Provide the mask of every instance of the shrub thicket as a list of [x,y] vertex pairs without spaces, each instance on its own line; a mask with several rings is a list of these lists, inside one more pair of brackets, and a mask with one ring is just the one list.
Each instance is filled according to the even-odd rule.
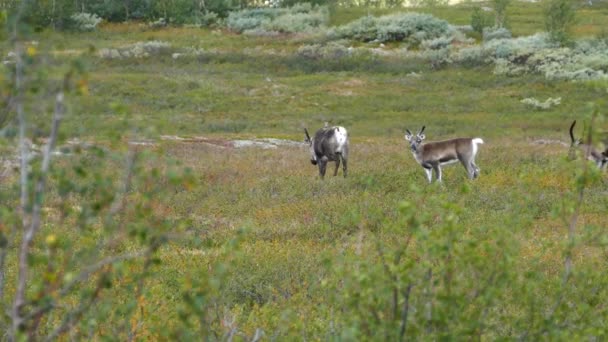
[[131,0],[127,1],[113,0],[93,0],[85,2],[61,0],[53,1],[26,1],[22,10],[19,1],[5,3],[5,8],[12,16],[21,10],[22,20],[31,26],[37,29],[52,27],[56,29],[69,29],[73,23],[72,17],[82,12],[90,13],[110,22],[121,22],[131,20],[137,20],[156,21],[163,17],[167,23],[176,24],[197,24],[202,25],[213,24],[217,21],[214,16],[221,18],[227,17],[229,11],[236,9],[236,5],[232,1],[218,0],[211,0],[202,2],[190,0],[157,0],[153,1],[143,0]]
[[474,31],[482,35],[484,28],[488,27],[492,27],[494,24],[494,18],[486,13],[479,7],[475,7],[471,16],[471,26]]
[[495,25],[500,28],[504,27],[508,27],[508,23],[507,8],[512,0],[493,0],[495,15]]
[[366,42],[371,41],[387,42],[392,41],[404,41],[417,44],[424,40],[432,39],[440,37],[450,32],[451,28],[447,21],[440,19],[428,14],[412,13],[400,13],[379,17],[373,17],[369,16],[361,18],[336,29],[336,35],[340,38],[352,39]]
[[149,41],[145,42],[138,42],[134,44],[120,48],[113,48],[101,49],[99,52],[99,56],[105,59],[135,58],[143,58],[155,55],[168,54],[171,46],[169,43],[160,41]]
[[254,31],[279,32],[284,33],[307,32],[317,29],[327,24],[329,19],[329,13],[326,7],[313,6],[309,4],[302,4],[287,8],[267,8],[249,9],[231,12],[226,19],[226,25],[230,30],[241,33],[248,31]]
[[570,39],[570,29],[575,19],[575,12],[570,1],[566,0],[551,0],[545,12],[545,27],[552,40],[562,45],[564,45],[568,43]]
[[91,31],[96,30],[97,25],[103,20],[95,14],[85,13],[78,13],[71,16],[72,25],[75,30],[82,31]]
[[495,27],[487,27],[483,29],[483,39],[484,41],[488,41],[496,39],[501,39],[510,38],[512,37],[511,32],[507,29],[503,27],[499,28]]

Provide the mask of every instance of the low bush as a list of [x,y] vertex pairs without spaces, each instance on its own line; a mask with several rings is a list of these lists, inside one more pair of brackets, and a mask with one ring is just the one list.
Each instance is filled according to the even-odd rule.
[[496,74],[517,75],[528,73],[539,74],[543,75],[548,79],[577,80],[602,79],[608,78],[608,46],[601,40],[595,40],[591,41],[583,41],[577,44],[572,48],[559,48],[549,46],[543,49],[520,51],[497,61]]
[[202,27],[211,27],[215,25],[219,22],[220,18],[218,14],[214,12],[207,12],[199,17],[198,22],[198,24]]
[[548,5],[545,11],[545,27],[551,38],[555,42],[565,46],[570,40],[570,31],[575,19],[575,10],[571,2],[567,0],[551,0]]
[[458,63],[468,64],[472,65],[492,63],[498,59],[517,59],[518,56],[524,56],[538,50],[549,48],[555,46],[549,42],[546,34],[537,34],[532,36],[514,38],[510,39],[495,39],[487,41],[480,45],[474,45],[457,50],[453,52],[453,60]]
[[487,27],[483,29],[483,41],[490,41],[496,39],[507,39],[512,38],[511,32],[507,29],[503,27],[499,28],[493,27]]
[[311,59],[338,59],[352,54],[353,50],[336,43],[331,42],[325,45],[318,44],[308,45],[301,46],[297,51],[297,56]]
[[103,20],[95,14],[85,13],[81,13],[73,14],[70,18],[74,29],[80,31],[91,31],[95,30],[97,26]]
[[404,41],[417,44],[425,40],[433,39],[447,35],[452,29],[447,21],[435,17],[429,14],[413,13],[402,13],[384,16],[378,18],[369,16],[361,18],[343,26],[337,28],[336,33],[337,37],[341,38],[357,40],[366,42],[371,41],[385,42],[394,41]]
[[167,22],[166,19],[161,17],[156,20],[149,23],[148,24],[149,27],[152,28],[160,28],[165,27],[167,26]]
[[484,13],[484,11],[479,7],[475,7],[471,16],[471,24],[472,30],[482,35],[485,28],[494,26],[494,18],[492,15]]
[[307,13],[290,13],[278,17],[271,21],[267,21],[263,23],[262,28],[267,31],[274,31],[284,33],[311,32],[327,23],[328,17],[327,11],[320,10],[318,11]]
[[424,49],[433,50],[442,49],[446,48],[453,42],[454,38],[453,36],[442,36],[434,39],[426,40],[425,40],[421,42],[421,47]]
[[532,107],[535,109],[539,109],[545,110],[543,109],[548,109],[561,103],[561,97],[553,98],[549,97],[548,99],[543,102],[541,102],[538,100],[534,98],[526,98],[520,101],[522,103]]
[[247,31],[259,32],[261,31],[290,33],[301,32],[311,32],[327,24],[329,20],[329,12],[326,7],[311,6],[310,4],[301,4],[288,8],[268,8],[248,9],[239,11],[231,12],[226,19],[226,25],[228,29],[240,33]]
[[102,49],[98,52],[100,57],[106,59],[135,58],[143,58],[170,52],[171,45],[169,43],[161,41],[149,41],[147,42],[138,42],[134,44],[120,48],[114,48]]

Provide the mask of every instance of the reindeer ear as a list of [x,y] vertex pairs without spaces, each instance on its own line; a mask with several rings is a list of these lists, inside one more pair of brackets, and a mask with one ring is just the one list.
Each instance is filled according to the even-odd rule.
[[418,133],[418,137],[422,140],[424,140],[426,138],[425,134],[420,133],[419,135]]
[[412,137],[412,133],[408,130],[406,128],[406,134],[404,136],[405,140],[410,141]]

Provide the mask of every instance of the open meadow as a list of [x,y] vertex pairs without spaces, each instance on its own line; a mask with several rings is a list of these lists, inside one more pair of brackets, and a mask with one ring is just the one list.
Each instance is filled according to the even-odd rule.
[[[599,58],[590,79],[574,79],[541,72],[500,72],[501,63],[472,61],[453,52],[440,56],[422,51],[425,43],[336,40],[340,48],[319,32],[274,35],[240,34],[225,28],[154,27],[133,23],[104,23],[93,32],[31,32],[25,50],[32,60],[24,70],[41,86],[26,93],[27,133],[33,144],[42,145],[51,128],[54,93],[71,64],[78,67],[73,90],[67,93],[57,144],[67,152],[53,155],[46,195],[40,201],[42,222],[29,256],[31,283],[24,289],[32,312],[23,327],[23,336],[68,340],[346,340],[605,340],[608,336],[608,173],[580,159],[569,159],[569,125],[576,119],[575,135],[581,139],[593,121],[593,141],[600,147],[608,129],[608,63]],[[21,233],[19,163],[9,164],[18,147],[18,127],[7,125],[1,138],[2,161],[14,168],[0,173],[0,234],[9,238],[3,249],[0,310],[10,313],[17,290],[19,237]],[[443,183],[429,184],[404,139],[405,130],[417,131],[424,125],[428,141],[460,137],[482,137],[477,160],[480,177],[470,181],[460,163],[443,168]],[[333,177],[333,162],[324,181],[311,161],[303,130],[314,132],[326,122],[347,128],[350,140],[349,175]],[[577,8],[572,40],[607,45],[608,2]],[[531,36],[543,30],[543,3],[511,2],[508,25],[514,38]],[[410,9],[372,9],[373,16],[412,11],[431,14],[454,25],[470,25],[473,4]],[[330,10],[328,27],[339,27],[369,14],[368,8],[337,8]],[[484,44],[481,34],[465,32],[466,41],[451,49]],[[0,332],[12,325],[9,314],[0,318]],[[0,81],[10,84],[10,62]],[[519,53],[504,59],[512,68]],[[12,47],[5,43],[0,51],[4,57]],[[537,105],[551,97],[557,104]],[[538,99],[535,106],[523,99]]]

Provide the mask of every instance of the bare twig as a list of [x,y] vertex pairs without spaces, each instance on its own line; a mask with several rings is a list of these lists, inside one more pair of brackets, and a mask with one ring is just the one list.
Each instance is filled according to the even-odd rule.
[[[28,224],[27,208],[28,204],[28,164],[29,150],[25,140],[26,125],[25,116],[23,108],[23,90],[22,79],[23,75],[22,47],[19,42],[15,42],[16,64],[16,69],[15,84],[17,91],[17,97],[16,108],[19,124],[20,168],[20,186],[21,192],[20,201],[22,224],[24,230]],[[23,304],[25,295],[25,277],[21,278],[27,271],[27,248],[25,248],[25,257],[19,259],[19,274],[20,278],[11,313],[12,319],[11,340],[15,339],[15,335],[22,322],[21,318],[20,309]],[[15,30],[15,35],[14,39],[16,39],[16,27]]]
[[65,315],[63,320],[61,324],[50,334],[45,338],[45,341],[52,341],[57,339],[58,337],[67,332],[70,331],[73,326],[86,311],[94,304],[96,299],[101,291],[103,287],[103,281],[100,279],[97,284],[93,293],[87,301],[82,301],[77,308],[70,312]]
[[[63,101],[63,91],[57,95],[51,133],[43,153],[43,158],[40,175],[35,189],[32,206],[32,210],[29,221],[29,226],[26,218],[25,207],[22,208],[23,212],[24,230],[19,251],[18,261],[19,269],[17,285],[17,289],[12,311],[13,325],[13,333],[15,334],[22,325],[24,323],[21,310],[25,302],[25,296],[28,274],[28,257],[30,250],[31,244],[41,225],[41,217],[42,199],[44,194],[46,183],[46,179],[49,169],[53,149],[56,142],[59,125],[62,118],[64,110]],[[27,161],[23,159],[23,150],[22,152],[22,205],[27,203]],[[20,124],[20,130],[25,130],[25,121]],[[22,105],[20,100],[18,106]]]
[[118,262],[123,261],[134,259],[144,256],[149,250],[142,250],[140,251],[126,254],[115,256],[105,258],[96,263],[91,265],[86,268],[76,277],[69,283],[60,290],[59,295],[64,296],[71,292],[71,291],[77,284],[82,282],[87,279],[89,279],[91,275],[95,273],[104,267]]
[[404,304],[402,312],[401,322],[400,333],[400,339],[402,342],[405,338],[405,334],[407,326],[407,322],[409,309],[409,301],[411,290],[413,286],[410,282],[407,287],[403,294],[404,298]]
[[264,335],[263,329],[257,328],[253,337],[252,338],[251,342],[256,342],[260,340]]
[[[135,294],[136,301],[141,297],[143,293],[144,283],[144,278],[149,269],[152,265],[152,258],[153,254],[160,245],[162,240],[160,239],[153,242],[146,252],[145,256],[145,260],[143,268],[142,273],[138,281],[137,290]],[[137,332],[137,328],[142,324],[141,318],[129,333],[129,337],[128,340],[132,342],[135,337]],[[142,317],[143,315],[143,307],[142,310]]]
[[129,145],[128,153],[126,160],[126,170],[122,187],[119,192],[111,206],[109,213],[111,216],[116,214],[124,209],[126,202],[126,196],[130,190],[132,181],[133,169],[134,165],[136,161],[137,153],[136,149]]
[[[76,285],[90,278],[93,274],[107,266],[123,261],[135,259],[143,256],[150,252],[147,250],[142,250],[140,251],[106,258],[85,268],[81,273],[59,291],[56,299],[61,299],[70,293],[74,289]],[[31,319],[38,315],[45,313],[57,306],[54,302],[50,302],[45,305],[30,313],[24,317],[24,321]]]
[[[572,252],[575,244],[576,228],[584,199],[585,190],[588,180],[589,171],[588,164],[588,159],[591,149],[589,148],[585,148],[585,155],[582,159],[583,167],[582,181],[579,188],[573,214],[571,216],[568,228],[568,245],[564,265],[564,272],[562,278],[562,286],[556,302],[548,313],[546,320],[550,320],[554,315],[564,299],[564,293],[568,282],[571,276],[573,267],[572,260]],[[593,123],[595,119],[595,114],[591,120],[586,142],[587,146],[592,146],[592,131]]]
[[[9,121],[10,114],[12,111],[15,104],[15,102],[14,97],[10,96],[6,99],[4,108],[0,109],[0,128],[4,125]],[[0,129],[0,133],[2,130],[4,129]]]
[[429,333],[432,331],[432,312],[433,308],[432,299],[433,301],[432,292],[432,285],[433,279],[432,281],[433,275],[432,268],[429,268],[427,272],[426,279],[428,283],[424,290],[424,295],[426,298],[425,309],[425,313],[427,324],[426,332]]
[[6,279],[5,276],[5,267],[6,257],[8,252],[12,247],[12,241],[14,240],[15,232],[15,228],[13,224],[10,224],[9,233],[6,237],[5,246],[0,248],[0,302],[2,302],[4,297],[4,287]]

